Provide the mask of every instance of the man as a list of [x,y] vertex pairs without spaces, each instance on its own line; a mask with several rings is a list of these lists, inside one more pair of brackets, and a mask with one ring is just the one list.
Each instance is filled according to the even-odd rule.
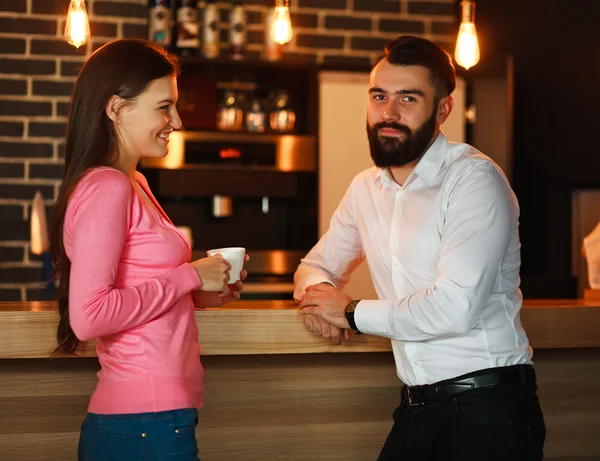
[[[391,42],[370,75],[367,134],[375,167],[357,174],[334,214],[328,231],[302,261],[295,275],[296,295],[310,329],[339,343],[341,332],[349,329],[391,339],[398,375],[404,384],[399,408],[394,412],[394,424],[381,452],[379,461],[414,460],[542,460],[545,428],[536,392],[536,379],[531,360],[533,354],[519,319],[522,297],[519,287],[520,250],[517,200],[504,174],[493,161],[469,145],[449,142],[439,128],[452,111],[455,70],[449,55],[440,47],[425,39],[403,36]],[[352,300],[342,290],[351,272],[366,257],[379,300]]]

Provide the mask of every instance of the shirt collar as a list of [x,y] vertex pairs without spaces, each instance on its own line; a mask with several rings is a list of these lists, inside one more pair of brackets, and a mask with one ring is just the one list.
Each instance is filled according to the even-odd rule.
[[[446,158],[446,154],[448,145],[448,141],[444,134],[440,131],[436,139],[419,161],[413,170],[411,174],[417,175],[427,180],[430,185],[433,183]],[[377,186],[398,187],[393,177],[388,169],[378,169],[378,173],[375,177],[375,182]]]
[[375,183],[378,188],[382,186],[390,188],[396,188],[400,187],[395,181],[387,168],[378,168],[377,173],[375,177]]
[[439,135],[414,168],[412,173],[426,179],[430,185],[433,183],[446,158],[448,145],[448,141],[444,134],[440,131]]

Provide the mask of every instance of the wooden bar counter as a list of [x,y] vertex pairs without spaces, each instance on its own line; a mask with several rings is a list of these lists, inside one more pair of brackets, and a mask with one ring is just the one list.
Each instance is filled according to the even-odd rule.
[[[195,312],[205,370],[205,403],[197,432],[201,461],[274,460],[331,460],[358,461],[375,460],[391,426],[391,415],[399,400],[400,383],[396,376],[389,340],[369,336],[354,336],[342,346],[335,346],[307,331],[295,303],[286,301],[240,301],[223,308],[202,309]],[[84,419],[88,400],[95,386],[98,365],[93,342],[82,344],[77,358],[48,358],[55,345],[55,332],[58,316],[54,303],[24,302],[20,303],[0,303],[0,460],[75,460],[79,426]],[[526,300],[521,317],[533,347],[540,388],[540,395],[548,429],[545,459],[583,461],[600,459],[600,321],[600,304],[576,300]]]

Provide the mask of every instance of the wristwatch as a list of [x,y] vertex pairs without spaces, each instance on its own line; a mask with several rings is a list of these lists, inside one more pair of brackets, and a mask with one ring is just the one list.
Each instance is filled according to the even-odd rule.
[[349,324],[350,328],[354,330],[358,333],[360,334],[360,332],[357,327],[356,325],[355,318],[355,311],[356,307],[361,300],[354,300],[347,304],[345,308],[345,316]]

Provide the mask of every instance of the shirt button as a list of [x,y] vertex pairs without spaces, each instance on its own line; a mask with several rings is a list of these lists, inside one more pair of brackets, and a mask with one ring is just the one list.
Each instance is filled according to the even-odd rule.
[[398,268],[399,267],[399,263],[394,263],[394,267]]
[[419,362],[418,361],[414,361],[413,363],[415,366],[419,366]]
[[397,230],[399,226],[397,225],[395,225],[393,229],[396,230]]

